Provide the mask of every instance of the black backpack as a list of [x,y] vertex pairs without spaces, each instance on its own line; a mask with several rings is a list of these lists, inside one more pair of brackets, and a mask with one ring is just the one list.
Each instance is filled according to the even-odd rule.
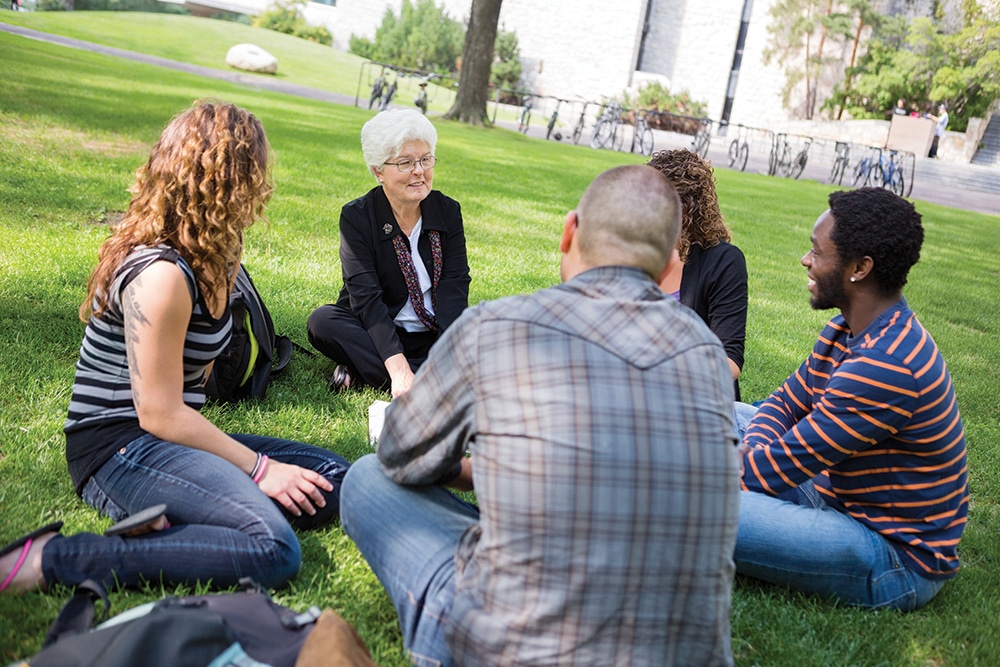
[[241,265],[236,276],[235,285],[230,298],[233,325],[231,342],[216,360],[206,385],[206,396],[217,401],[237,401],[249,398],[264,398],[268,384],[273,377],[285,369],[291,359],[293,344],[289,337],[276,335],[270,314],[245,267]]
[[90,579],[77,585],[74,595],[63,607],[51,627],[41,650],[35,656],[15,664],[21,667],[223,667],[377,667],[362,639],[346,621],[330,609],[323,611],[314,606],[302,614],[276,603],[250,579],[240,579],[243,592],[169,597],[128,610],[91,629],[95,613],[95,601],[103,600],[105,616],[110,606],[103,585]]

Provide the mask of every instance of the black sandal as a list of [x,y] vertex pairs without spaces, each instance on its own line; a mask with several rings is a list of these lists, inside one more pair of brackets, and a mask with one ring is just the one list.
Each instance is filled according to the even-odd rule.
[[352,378],[347,365],[337,365],[329,382],[329,389],[336,394],[351,387],[352,383]]
[[[152,532],[158,520],[166,514],[167,508],[166,504],[159,504],[140,511],[116,523],[104,531],[104,535],[108,537],[121,536],[130,536],[133,532],[137,535]],[[171,527],[168,520],[164,529]]]

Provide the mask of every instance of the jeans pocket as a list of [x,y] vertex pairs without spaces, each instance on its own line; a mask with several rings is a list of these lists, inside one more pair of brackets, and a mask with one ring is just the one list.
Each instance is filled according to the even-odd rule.
[[914,584],[916,575],[903,565],[901,558],[893,547],[885,544],[885,562],[880,570],[874,570],[870,580],[872,607],[877,608],[892,608],[902,611],[911,611],[917,607],[917,592]]
[[85,485],[81,495],[84,502],[97,510],[100,514],[108,516],[115,522],[120,521],[128,516],[127,512],[120,507],[109,498],[100,487],[92,476]]

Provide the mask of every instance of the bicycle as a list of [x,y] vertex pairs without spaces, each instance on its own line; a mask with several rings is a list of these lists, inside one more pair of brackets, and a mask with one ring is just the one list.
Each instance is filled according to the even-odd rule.
[[[556,106],[548,122],[546,134],[546,141],[552,137],[554,128],[557,120],[560,106],[563,100],[556,98]],[[561,133],[557,131],[555,134],[554,139],[558,141],[562,138]]]
[[859,160],[854,169],[853,187],[865,187],[870,186],[873,182],[884,181],[884,173],[881,166],[882,156],[880,148],[874,147],[869,147],[868,154]]
[[831,169],[830,182],[832,184],[841,185],[843,178],[849,167],[850,153],[850,144],[846,142],[838,142],[836,144],[836,157]]
[[804,141],[803,147],[792,162],[787,167],[788,171],[787,176],[798,180],[802,174],[807,163],[809,150],[813,141],[812,137],[807,137]]
[[624,132],[622,128],[622,107],[615,99],[610,102],[606,102],[593,130],[590,143],[591,148],[599,149],[607,147],[613,150],[620,150],[623,144]]
[[744,171],[747,163],[749,152],[749,146],[746,138],[744,126],[738,124],[738,137],[733,139],[729,148],[729,168],[736,168],[737,164],[740,171]]
[[390,103],[396,92],[398,83],[398,73],[392,81],[386,86],[385,91],[379,106],[379,110],[383,111],[388,109]]
[[647,156],[651,156],[653,152],[653,134],[648,124],[647,117],[648,111],[640,109],[635,112],[634,123],[634,130],[630,152],[635,153],[635,152]]
[[883,180],[882,187],[887,188],[899,196],[903,196],[903,192],[905,188],[902,162],[896,162],[897,151],[891,149],[888,164],[885,163],[884,156],[880,158],[880,165],[883,175]]
[[380,101],[385,87],[385,71],[383,70],[380,75],[376,77],[372,85],[368,107],[369,111],[375,104],[376,100]]
[[525,95],[523,103],[523,107],[518,126],[518,131],[524,134],[527,134],[530,122],[531,110],[533,105],[532,96],[530,95]]
[[584,101],[582,110],[572,133],[572,140],[574,144],[578,144],[585,128],[586,114],[587,109],[590,103]]
[[787,176],[791,165],[791,148],[787,141],[787,133],[772,133],[771,150],[769,156],[769,162],[768,175],[773,176],[780,175]]
[[699,128],[692,141],[692,150],[705,160],[710,143],[710,134],[712,121],[709,119],[701,119]]

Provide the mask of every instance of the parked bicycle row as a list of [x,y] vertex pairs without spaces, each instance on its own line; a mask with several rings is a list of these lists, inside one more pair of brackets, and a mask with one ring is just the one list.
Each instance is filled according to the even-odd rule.
[[797,178],[802,175],[811,156],[822,164],[830,162],[829,183],[857,187],[870,186],[887,188],[901,196],[908,196],[912,192],[915,157],[914,153],[839,141],[829,141],[808,136],[777,132],[740,125],[730,125],[728,133],[737,132],[728,147],[729,168],[745,171],[750,152],[768,150],[768,175]]
[[[545,140],[561,141],[564,137],[562,128],[572,126],[567,139],[579,145],[588,126],[592,128],[588,144],[591,148],[630,152],[650,156],[655,150],[654,129],[692,137],[690,149],[703,158],[707,157],[716,123],[710,119],[683,115],[651,109],[623,107],[618,100],[607,98],[600,102],[537,95],[531,92],[496,88],[494,92],[493,123],[502,99],[521,104],[517,130],[527,134],[534,116],[541,116],[546,124]],[[764,129],[737,124],[726,126],[724,134],[732,137],[728,146],[728,167],[744,172],[752,153],[768,155],[767,175],[798,179],[803,175],[812,155],[815,164],[831,163],[829,182],[838,185],[885,187],[903,197],[912,193],[915,157],[913,153]],[[386,109],[393,100],[401,80],[418,79],[419,90],[413,104],[427,113],[427,82],[438,77],[431,73],[370,61],[362,66],[356,101],[357,106],[363,79],[373,76],[368,108]],[[561,111],[570,117],[569,123],[559,121]],[[625,138],[630,134],[630,141],[626,150]]]

